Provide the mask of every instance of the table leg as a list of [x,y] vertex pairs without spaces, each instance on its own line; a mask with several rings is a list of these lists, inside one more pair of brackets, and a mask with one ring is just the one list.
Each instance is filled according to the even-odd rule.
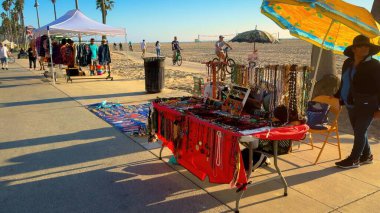
[[[247,175],[247,182],[249,182],[249,179],[252,173],[253,165],[253,143],[249,143],[248,147],[249,149],[249,165]],[[240,199],[243,197],[245,190],[240,190],[242,191],[238,192],[236,203],[236,207],[235,212],[239,212],[239,207]]]
[[162,152],[164,148],[163,144],[160,150],[159,156],[159,160],[162,160]]
[[279,168],[277,163],[278,149],[278,141],[273,141],[274,153],[274,165],[278,174],[280,177],[283,183],[284,187],[284,196],[287,196],[287,188],[288,186],[286,181],[282,174],[280,169]]

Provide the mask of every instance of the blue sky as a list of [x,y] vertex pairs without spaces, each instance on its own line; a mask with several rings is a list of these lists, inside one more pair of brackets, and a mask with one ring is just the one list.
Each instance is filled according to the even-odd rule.
[[[128,39],[135,43],[145,39],[150,42],[158,40],[163,41],[171,41],[174,35],[177,35],[180,41],[192,41],[196,38],[198,34],[205,35],[233,34],[253,29],[257,24],[258,29],[264,30],[273,33],[280,32],[280,38],[291,37],[287,31],[281,29],[273,22],[265,16],[260,13],[261,0],[156,0],[115,0],[115,8],[107,15],[107,24],[113,26],[124,27],[127,29]],[[53,6],[50,0],[38,0],[39,4],[40,25],[42,26],[54,20]],[[95,0],[79,0],[79,9],[91,18],[101,22],[102,19],[100,10],[96,10]],[[37,26],[36,10],[33,6],[35,0],[25,0],[25,24],[30,25]],[[57,0],[56,6],[57,10],[57,17],[61,16],[68,10],[75,8],[75,0]],[[370,10],[372,6],[373,0],[348,0],[346,1],[366,8]]]

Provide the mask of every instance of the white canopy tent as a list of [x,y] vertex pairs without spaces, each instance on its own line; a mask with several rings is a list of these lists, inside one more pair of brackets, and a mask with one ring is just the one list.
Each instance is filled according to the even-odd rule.
[[109,26],[99,22],[93,20],[84,15],[80,10],[71,10],[56,20],[33,31],[35,37],[44,35],[47,35],[49,30],[50,35],[56,35],[77,36],[96,35],[119,36],[126,36],[126,28],[118,28]]
[[[34,37],[36,37],[44,35],[48,35],[51,44],[51,35],[61,35],[71,37],[77,37],[95,35],[120,36],[126,37],[126,28],[118,28],[109,26],[91,19],[86,16],[79,10],[74,10],[69,11],[65,14],[54,21],[37,29],[33,31]],[[55,75],[53,70],[53,66],[51,66],[51,70],[53,78],[53,83],[55,83]],[[52,49],[50,44],[50,53],[52,56]],[[52,57],[51,58],[51,64],[53,64]]]

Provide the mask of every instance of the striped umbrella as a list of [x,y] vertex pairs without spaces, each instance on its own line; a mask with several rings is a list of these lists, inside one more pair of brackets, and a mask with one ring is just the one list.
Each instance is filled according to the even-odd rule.
[[277,39],[273,37],[270,33],[263,31],[255,29],[255,30],[248,31],[241,33],[238,34],[238,35],[231,39],[231,42],[241,42],[254,43],[254,50],[255,48],[255,43],[274,43],[278,40]]
[[309,98],[311,96],[314,88],[317,72],[320,62],[322,48],[332,51],[341,55],[346,47],[352,44],[353,38],[360,34],[362,34],[370,38],[374,38],[380,35],[380,33],[375,21],[371,14],[364,8],[353,5],[340,0],[263,0],[261,8],[261,12],[278,24],[281,28],[289,30],[291,35],[311,43],[321,48],[316,67]]

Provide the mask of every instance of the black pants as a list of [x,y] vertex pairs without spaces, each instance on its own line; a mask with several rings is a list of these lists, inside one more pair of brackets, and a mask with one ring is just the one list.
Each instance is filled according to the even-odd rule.
[[352,108],[347,108],[350,121],[352,127],[354,131],[354,143],[350,158],[355,159],[359,159],[361,155],[368,156],[371,154],[371,150],[369,145],[367,132],[370,125],[373,120],[374,113],[377,109],[373,107],[354,107]]
[[29,66],[30,70],[32,67],[32,62],[33,64],[33,68],[36,69],[36,57],[33,58],[29,57]]

